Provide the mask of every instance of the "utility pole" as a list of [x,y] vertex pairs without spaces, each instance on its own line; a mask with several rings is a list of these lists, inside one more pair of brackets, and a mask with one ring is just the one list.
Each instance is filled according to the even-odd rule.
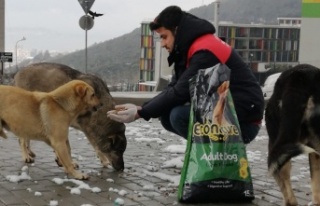
[[214,2],[214,25],[216,29],[216,34],[220,35],[219,34],[219,18],[218,20],[219,10],[220,2],[221,1],[217,0]]
[[87,31],[91,29],[93,27],[94,23],[94,22],[93,18],[88,15],[88,13],[93,4],[95,0],[78,0],[85,13],[85,15],[80,18],[79,23],[80,27],[84,30],[85,30],[85,73],[87,73]]

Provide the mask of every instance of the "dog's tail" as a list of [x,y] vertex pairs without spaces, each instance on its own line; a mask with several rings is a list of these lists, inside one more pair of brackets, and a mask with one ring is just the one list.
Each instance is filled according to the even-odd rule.
[[272,175],[280,171],[280,170],[290,159],[299,155],[302,154],[316,153],[319,154],[317,151],[310,147],[306,145],[302,144],[297,144],[293,145],[287,145],[279,149],[278,151],[284,151],[283,153],[276,157],[276,156],[269,158],[268,165],[268,171],[270,175]]

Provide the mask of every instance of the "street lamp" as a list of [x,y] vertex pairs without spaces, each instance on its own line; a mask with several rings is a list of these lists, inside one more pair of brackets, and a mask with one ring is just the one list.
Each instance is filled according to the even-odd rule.
[[18,62],[17,64],[18,60],[17,62],[18,57],[17,53],[18,55],[17,49],[19,48],[17,47],[19,42],[22,41],[26,40],[26,39],[24,36],[23,38],[17,41],[16,43],[15,50],[16,64],[16,69],[18,72]]

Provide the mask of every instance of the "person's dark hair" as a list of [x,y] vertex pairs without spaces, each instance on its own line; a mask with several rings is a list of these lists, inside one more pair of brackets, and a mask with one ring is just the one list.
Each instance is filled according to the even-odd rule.
[[170,6],[161,11],[160,13],[154,20],[154,21],[149,24],[150,30],[152,31],[156,30],[161,27],[163,27],[173,32],[174,34],[175,29],[179,24],[182,17],[183,12],[180,7],[176,6]]

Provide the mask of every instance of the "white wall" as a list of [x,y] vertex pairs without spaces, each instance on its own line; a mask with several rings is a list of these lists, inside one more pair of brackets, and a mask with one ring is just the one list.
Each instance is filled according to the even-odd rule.
[[308,63],[320,68],[320,18],[302,18],[302,21],[300,35],[300,40],[299,59],[299,63]]
[[5,52],[5,0],[0,0],[0,52]]
[[161,47],[160,39],[155,42],[156,46],[155,51],[155,81],[158,81],[160,77],[161,78],[166,78],[167,76],[172,74],[172,67],[169,67],[168,64],[167,59],[169,54],[166,49],[162,48]]

